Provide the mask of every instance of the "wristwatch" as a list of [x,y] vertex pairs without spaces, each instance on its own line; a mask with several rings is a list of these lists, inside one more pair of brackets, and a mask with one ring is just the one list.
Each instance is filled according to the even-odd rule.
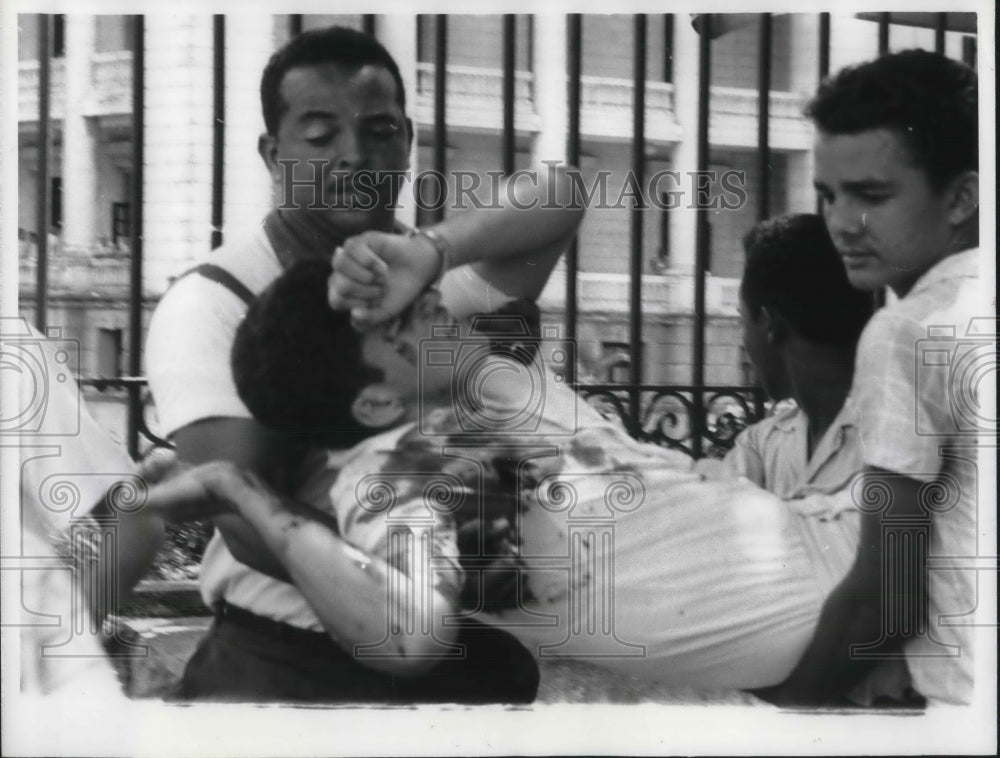
[[430,241],[439,254],[440,262],[437,274],[432,281],[434,284],[438,284],[443,278],[445,274],[450,268],[450,249],[446,240],[440,235],[432,229],[425,228],[423,229],[416,229],[411,233],[410,237],[423,237]]

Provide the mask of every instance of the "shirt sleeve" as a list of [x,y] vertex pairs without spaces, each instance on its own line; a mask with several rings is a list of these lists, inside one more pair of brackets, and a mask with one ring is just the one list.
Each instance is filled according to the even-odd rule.
[[447,272],[440,285],[443,303],[450,313],[460,319],[479,313],[492,313],[508,302],[514,299],[487,281],[470,265],[464,265]]
[[[140,491],[133,464],[123,448],[100,426],[87,409],[77,383],[68,373],[51,371],[44,386],[41,413],[45,417],[38,430],[24,429],[18,438],[21,464],[21,497],[26,519],[48,532],[63,532],[73,519],[85,516],[108,494],[124,498],[123,505]],[[37,407],[38,385],[28,377],[21,377],[18,386],[22,408]],[[49,367],[58,367],[57,354],[59,347],[38,335],[37,347]]]
[[175,284],[162,299],[154,314],[149,330],[145,352],[147,375],[155,403],[160,433],[168,437],[181,428],[199,420],[216,417],[253,418],[237,394],[230,364],[230,356],[234,335],[246,309],[245,304],[234,294],[212,281],[195,276],[189,276]]
[[759,487],[765,488],[765,468],[759,445],[760,430],[759,425],[755,424],[745,429],[737,436],[733,447],[723,460],[723,470],[730,478],[743,477],[748,479]]
[[864,331],[857,352],[854,386],[858,404],[858,419],[864,465],[903,474],[918,481],[931,481],[938,476],[941,466],[939,447],[951,429],[944,372],[921,372],[918,379],[917,351],[927,332],[921,324],[903,316],[884,311],[874,317]]

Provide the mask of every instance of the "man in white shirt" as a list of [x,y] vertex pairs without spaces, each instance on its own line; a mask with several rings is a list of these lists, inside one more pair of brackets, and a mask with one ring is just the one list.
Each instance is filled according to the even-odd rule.
[[[101,644],[111,641],[125,657],[142,655],[115,634],[104,641],[100,629],[106,615],[118,613],[118,605],[148,568],[164,536],[163,522],[143,507],[146,485],[164,470],[158,466],[137,467],[89,414],[71,373],[74,345],[69,341],[45,338],[20,318],[0,320],[0,348],[5,366],[4,377],[16,382],[18,405],[5,411],[5,433],[15,432],[15,449],[5,448],[19,459],[20,479],[21,556],[31,559],[31,567],[24,571],[21,583],[23,618],[21,641],[22,692],[36,694],[121,695],[121,689]],[[49,623],[38,623],[38,614],[48,615]]]
[[773,415],[743,430],[724,462],[730,473],[745,477],[783,499],[800,498],[805,491],[832,494],[846,488],[862,466],[854,407],[847,398],[854,372],[854,356],[858,338],[872,312],[871,297],[852,288],[820,216],[801,214],[781,217],[760,223],[745,236],[746,263],[740,290],[740,307],[744,348],[766,393],[775,401],[794,400],[779,406]]
[[[295,261],[329,258],[340,248],[339,260],[356,286],[348,292],[359,325],[399,313],[429,282],[445,273],[440,289],[456,313],[472,313],[494,298],[537,297],[560,254],[575,232],[583,211],[562,207],[522,209],[555,191],[544,171],[531,191],[503,194],[503,207],[459,214],[413,235],[402,234],[394,219],[400,173],[406,170],[414,130],[405,110],[405,93],[396,63],[373,38],[350,29],[333,28],[304,32],[274,54],[262,77],[262,102],[267,132],[261,136],[258,149],[272,177],[275,208],[248,240],[229,243],[210,255],[211,268],[181,278],[163,298],[152,320],[146,347],[147,371],[164,433],[176,444],[180,459],[193,463],[224,459],[257,473],[281,492],[292,492],[290,447],[254,420],[236,394],[228,359],[233,336],[249,301]],[[253,528],[236,514],[216,517],[217,532],[206,551],[200,576],[205,603],[235,611],[229,615],[278,634],[322,631],[317,618]],[[384,289],[384,260],[409,266],[402,288]],[[209,698],[224,676],[214,673],[204,678],[198,694]],[[380,302],[379,311],[368,310],[362,304]],[[311,182],[316,170],[325,172],[318,184]],[[568,183],[560,171],[554,183]]]

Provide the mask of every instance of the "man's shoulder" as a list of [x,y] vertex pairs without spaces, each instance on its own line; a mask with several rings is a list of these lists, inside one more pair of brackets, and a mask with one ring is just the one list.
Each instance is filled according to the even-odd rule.
[[748,434],[748,439],[755,438],[762,439],[777,432],[784,433],[794,432],[795,426],[801,417],[803,413],[795,401],[787,399],[776,404],[770,415],[752,424],[745,429],[744,434]]
[[884,356],[887,351],[893,351],[902,346],[913,350],[915,341],[926,335],[928,320],[931,312],[925,299],[921,298],[905,298],[881,308],[872,316],[862,333],[858,349],[858,365],[862,366],[867,361],[873,361],[872,365],[879,365],[882,361],[878,356]]
[[281,265],[262,229],[254,229],[197,258],[175,278],[164,295],[164,299],[183,296],[174,293],[189,293],[195,289],[200,297],[204,297],[206,292],[212,293],[220,286],[218,280],[199,274],[199,270],[207,266],[224,271],[240,285],[256,295],[270,284],[281,272]]
[[963,322],[976,315],[976,311],[988,311],[989,302],[980,300],[983,288],[979,276],[980,249],[976,248],[951,255],[941,260],[917,282],[909,294],[884,308],[876,315],[894,321],[901,329],[910,324],[925,331],[926,327]]

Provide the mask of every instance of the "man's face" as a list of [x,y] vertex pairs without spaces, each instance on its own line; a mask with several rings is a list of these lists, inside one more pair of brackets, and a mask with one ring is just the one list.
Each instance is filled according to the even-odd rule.
[[[270,172],[279,205],[308,215],[310,222],[329,227],[343,235],[351,235],[370,229],[387,229],[391,224],[401,175],[408,167],[411,136],[409,124],[397,100],[397,84],[385,66],[367,64],[356,68],[330,63],[292,68],[285,76],[279,89],[286,107],[276,136],[264,136],[260,151]],[[279,161],[291,161],[291,168],[284,167]]]
[[934,192],[925,171],[913,162],[908,148],[897,132],[880,128],[853,134],[838,135],[819,133],[815,145],[815,186],[824,203],[824,217],[832,239],[843,259],[849,280],[854,287],[870,291],[887,285],[899,296],[905,295],[920,276],[950,252],[952,229],[949,219],[949,191]]
[[765,392],[772,400],[779,401],[789,397],[791,393],[778,347],[772,342],[769,334],[768,319],[762,310],[755,317],[751,314],[752,310],[741,296],[739,302],[739,310],[743,332],[743,345],[758,381]]
[[420,365],[421,341],[432,338],[434,326],[455,325],[455,318],[441,305],[441,295],[433,289],[427,291],[409,308],[391,322],[366,331],[362,337],[362,359],[366,365],[381,369],[384,375],[383,385],[403,401],[412,404],[418,399],[418,392],[423,391],[424,400],[431,402],[451,392],[453,371]]

